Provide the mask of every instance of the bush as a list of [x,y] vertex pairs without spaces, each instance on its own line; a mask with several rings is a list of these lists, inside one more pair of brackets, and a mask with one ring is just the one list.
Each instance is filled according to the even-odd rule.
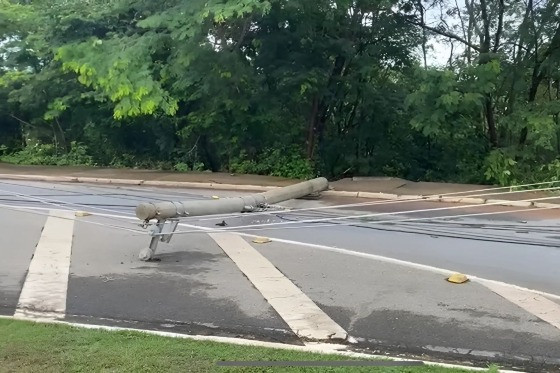
[[[486,159],[486,170],[485,174],[488,181],[502,186],[506,186],[537,183],[555,182],[560,180],[560,159],[554,159],[551,161],[543,164],[544,160],[535,160],[533,156],[525,154],[520,155],[512,151],[500,150],[493,150]],[[526,187],[528,189],[547,187],[552,185],[546,185],[539,184]]]
[[298,179],[307,179],[313,177],[315,173],[313,165],[299,153],[298,149],[269,149],[255,159],[247,159],[247,154],[242,152],[241,156],[231,161],[230,166],[230,171],[233,172],[247,174],[254,174],[274,176]]
[[183,162],[178,162],[180,163],[175,164],[174,169],[175,171],[182,172],[187,172],[190,170],[189,165]]
[[67,152],[62,152],[52,144],[42,144],[38,143],[32,146],[27,146],[21,150],[14,153],[1,156],[0,160],[7,163],[33,165],[55,165],[59,166],[82,165],[90,166],[94,164],[92,157],[88,154],[88,150],[86,146],[72,141],[70,150]]
[[87,146],[73,142],[71,142],[71,147],[69,152],[58,156],[57,157],[56,165],[63,166],[79,165],[90,166],[94,165],[93,158],[88,154],[88,150]]
[[509,186],[516,182],[516,175],[517,161],[515,161],[514,157],[500,149],[492,151],[487,157],[485,164],[486,168],[485,175],[487,180],[493,183],[496,183],[503,186]]

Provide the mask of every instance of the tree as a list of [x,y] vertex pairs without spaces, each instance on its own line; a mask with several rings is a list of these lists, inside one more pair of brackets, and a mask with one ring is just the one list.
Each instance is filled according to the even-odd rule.
[[[498,64],[491,80],[480,78],[478,92],[485,91],[484,107],[480,108],[486,120],[489,143],[500,154],[505,154],[521,167],[528,167],[528,163],[545,164],[552,161],[559,155],[552,150],[557,141],[553,123],[557,123],[558,113],[557,99],[554,99],[554,73],[558,65],[558,45],[560,35],[559,2],[554,0],[535,3],[531,0],[524,2],[497,0],[467,0],[463,7],[452,1],[432,1],[429,5],[439,8],[442,15],[459,16],[459,22],[449,23],[445,16],[441,16],[438,26],[423,25],[417,16],[408,21],[434,34],[463,44],[456,57],[456,65],[452,67],[457,78],[476,65]],[[491,84],[489,91],[484,88],[486,84]],[[476,123],[477,119],[471,118],[472,123]],[[497,158],[490,155],[489,160]]]
[[[82,162],[116,166],[151,167],[180,170],[205,169],[305,177],[319,173],[331,177],[380,174],[427,180],[484,181],[507,183],[515,180],[555,177],[560,154],[559,103],[560,87],[558,69],[560,38],[559,1],[467,0],[321,0],[313,2],[298,0],[168,0],[157,2],[145,0],[91,0],[86,4],[79,0],[0,1],[0,111],[3,115],[0,137],[2,158],[24,162],[55,162],[56,156],[66,156],[65,162]],[[444,66],[430,66],[431,43],[448,43]]]

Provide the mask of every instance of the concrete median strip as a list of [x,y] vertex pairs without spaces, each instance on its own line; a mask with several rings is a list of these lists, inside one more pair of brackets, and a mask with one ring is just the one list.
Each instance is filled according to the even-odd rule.
[[531,201],[507,201],[491,199],[489,199],[485,202],[489,204],[501,205],[517,207],[532,207],[534,203]]
[[[255,191],[266,191],[278,188],[275,186],[265,186],[247,185],[227,184],[213,183],[191,182],[162,181],[162,180],[145,180],[138,185],[152,186],[159,187],[182,188],[204,189],[223,190],[232,190]],[[114,181],[114,183],[118,183],[120,181]]]
[[342,197],[346,197],[355,198],[359,197],[359,192],[338,191],[336,191],[332,190],[328,190],[320,193],[325,196]]
[[83,177],[77,177],[75,181],[81,183],[104,184],[109,184],[132,185],[141,185],[145,182],[143,180],[127,179],[119,179],[105,178]]
[[[398,195],[378,192],[358,192],[357,195],[358,198],[379,199],[396,200],[398,199]],[[335,191],[331,192],[334,193],[339,193],[341,192]]]
[[346,340],[347,336],[346,331],[321,310],[318,306],[272,264],[239,235],[231,233],[210,233],[209,235],[226,253],[288,325],[299,337],[312,340]]
[[78,178],[70,176],[58,176],[36,175],[30,175],[8,174],[0,174],[0,179],[16,180],[33,181],[59,182],[78,182]]
[[69,272],[71,257],[71,251],[75,216],[73,212],[52,211],[47,219],[29,267],[28,272],[20,296],[16,311],[14,316],[24,318],[28,317],[61,318],[65,316]]

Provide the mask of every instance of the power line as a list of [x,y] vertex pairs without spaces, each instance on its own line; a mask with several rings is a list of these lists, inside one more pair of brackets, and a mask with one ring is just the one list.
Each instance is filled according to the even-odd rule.
[[[91,220],[77,220],[61,216],[57,216],[57,219],[72,220],[83,223],[100,226],[113,229],[122,230],[134,233],[138,233],[140,235],[144,235],[147,233],[143,230],[137,230],[130,228],[108,224],[90,221]],[[10,210],[15,211],[37,215],[41,216],[50,217],[51,215],[47,213],[42,213],[32,208],[22,208],[14,206],[8,205],[0,204],[0,207]]]
[[[416,202],[439,202],[433,198],[436,198],[455,195],[462,193],[477,192],[507,188],[511,189],[513,187],[502,187],[498,188],[490,188],[468,191],[444,193],[445,194],[436,194],[413,199],[393,200],[388,200],[365,202],[339,205],[315,207],[286,210],[282,207],[284,209],[283,213],[286,214],[299,213],[305,211],[312,211],[338,209],[353,207],[359,207],[381,205],[398,204]],[[248,213],[234,213],[232,214],[218,214],[208,218],[192,217],[186,217],[185,220],[195,220],[199,221],[212,220],[222,218],[231,218],[247,216]],[[505,192],[476,194],[461,196],[463,198],[472,198],[497,195],[523,193],[527,193],[527,190],[514,191]],[[251,212],[250,216],[269,215],[273,215],[277,214],[277,211],[264,211],[262,212]],[[531,192],[560,190],[560,187],[551,187],[547,188],[539,188],[531,190]],[[522,187],[555,183],[559,183],[560,181],[555,181],[553,182],[549,182],[526,184],[517,187]]]
[[[260,227],[277,226],[308,223],[329,222],[338,220],[359,219],[363,219],[382,216],[389,216],[416,213],[420,213],[461,209],[485,206],[493,206],[500,205],[502,202],[495,202],[482,205],[477,204],[473,205],[465,205],[426,209],[401,211],[386,213],[376,213],[347,216],[341,216],[325,218],[309,219],[298,221],[293,221],[270,223],[247,225],[220,229],[220,231],[228,231],[234,229],[256,228]],[[546,197],[522,200],[517,202],[531,202],[555,199],[559,198],[555,196],[553,197]],[[434,219],[432,216],[427,219]],[[526,209],[518,211],[527,211]],[[175,232],[176,235],[181,232]],[[541,208],[542,210],[547,208]]]
[[[458,208],[480,207],[481,205],[465,205],[432,209],[412,210],[388,213],[380,213],[352,216],[339,216],[316,219],[311,219],[265,224],[257,224],[220,229],[215,231],[234,230],[250,230],[297,229],[324,226],[343,225],[349,225],[356,226],[355,223],[346,224],[334,223],[318,225],[317,223],[324,222],[330,222],[334,220],[353,219],[372,217],[379,216],[405,214],[419,212],[426,212],[448,210]],[[91,208],[89,205],[66,202],[49,198],[33,197],[20,193],[8,191],[3,191],[11,194],[26,199],[67,209],[69,205]],[[410,202],[411,200],[402,200],[397,201],[379,201],[356,204],[350,204],[335,206],[328,206],[316,208],[308,208],[300,209],[284,212],[284,214],[293,214],[302,211],[314,211],[322,209],[333,209],[359,205],[367,205],[386,204],[398,202]],[[389,222],[404,221],[415,221],[441,219],[442,217],[437,218],[432,217],[428,218],[418,218],[399,220],[392,220]],[[314,224],[311,226],[283,227],[275,227],[290,224],[304,224],[309,223]],[[116,213],[120,213],[120,211],[105,208],[93,207],[98,210]],[[521,202],[551,199],[556,198],[555,196],[535,199],[525,200]],[[497,213],[480,213],[478,214],[467,214],[463,216],[478,216],[482,215],[499,214]],[[511,191],[500,193],[490,193],[486,195],[489,195],[524,192],[525,191]],[[537,191],[552,190],[559,189],[560,187],[553,187],[549,188],[541,188]],[[175,232],[175,234],[200,232],[200,229],[196,231],[183,231]],[[118,216],[107,216],[105,217],[122,220],[126,216]],[[486,189],[473,190],[473,192],[487,190],[495,190],[499,188],[490,188]],[[528,210],[515,210],[503,212],[505,213],[518,212]],[[494,205],[500,203],[489,203],[485,205]],[[388,222],[379,222],[372,222],[375,224]],[[143,231],[131,230],[136,233]],[[549,184],[552,182],[547,182],[539,184]],[[454,215],[450,217],[457,217],[462,215]],[[468,193],[466,191],[457,193]],[[261,214],[251,214],[252,216]],[[421,199],[425,201],[426,197]],[[102,213],[97,215],[103,216]]]
[[[559,183],[560,181],[551,181],[547,182],[533,183],[507,187],[496,187],[470,190],[470,191],[453,192],[441,194],[434,194],[416,199],[375,201],[340,205],[304,208],[288,210],[283,212],[285,214],[295,214],[304,211],[316,211],[326,209],[339,209],[353,207],[383,205],[405,203],[420,201],[430,201],[430,199],[467,193],[473,193],[487,191],[492,191],[504,189],[511,189],[507,192],[476,194],[472,194],[461,197],[465,198],[469,198],[496,195],[520,193],[527,192],[526,190],[515,191],[511,191],[512,188],[519,188],[531,186]],[[55,202],[60,204],[77,206],[85,208],[91,208],[96,210],[117,213],[121,213],[120,211],[83,204],[72,203],[50,198],[32,197],[41,202],[48,203],[48,201]],[[248,213],[237,213],[235,214],[228,214],[214,215],[210,218],[200,219],[201,217],[183,218],[189,220],[195,220],[199,221],[210,220],[227,217],[238,217],[246,216]],[[265,211],[267,212],[257,212],[251,213],[252,216],[267,215],[274,215],[278,212]],[[531,191],[550,191],[560,189],[560,187],[550,187],[548,188],[540,188],[534,189]],[[2,190],[1,191],[25,198],[29,198],[29,195]],[[3,182],[4,184],[20,186],[28,186],[20,184]],[[43,187],[29,186],[33,188],[47,189]],[[100,196],[95,194],[90,194],[93,196]]]

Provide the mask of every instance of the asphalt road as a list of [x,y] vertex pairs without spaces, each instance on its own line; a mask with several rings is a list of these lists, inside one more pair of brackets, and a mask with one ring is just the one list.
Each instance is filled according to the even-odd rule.
[[[383,202],[351,198],[290,201],[282,205],[299,211],[279,209],[258,213],[183,219],[170,244],[160,244],[155,262],[140,262],[137,257],[139,251],[149,243],[149,237],[134,216],[134,209],[138,202],[198,199],[239,195],[235,192],[21,182],[0,180],[0,271],[0,314],[11,315],[16,312],[21,291],[45,222],[53,210],[89,211],[93,216],[75,217],[64,318],[69,320],[210,335],[234,336],[289,343],[304,343],[286,316],[273,307],[263,291],[200,227],[229,232],[245,233],[247,242],[349,334],[354,348],[385,353],[403,353],[428,358],[484,364],[494,362],[535,371],[560,370],[560,330],[549,317],[545,322],[542,317],[478,282],[455,285],[446,282],[437,268],[447,269],[543,292],[546,299],[560,309],[560,212],[507,207],[475,206],[420,202]],[[254,244],[250,234],[278,239],[262,245]],[[365,202],[362,206],[334,207]],[[415,264],[436,267],[433,271]],[[224,227],[215,224],[226,222]]]

